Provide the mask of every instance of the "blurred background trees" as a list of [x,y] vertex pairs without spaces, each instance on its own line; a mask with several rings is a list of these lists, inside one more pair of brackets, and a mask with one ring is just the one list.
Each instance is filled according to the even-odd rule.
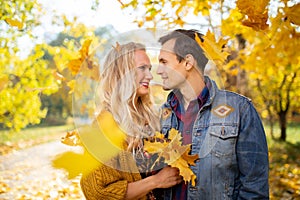
[[[299,75],[300,65],[299,51],[295,50],[299,47],[300,2],[296,0],[263,0],[251,2],[245,0],[177,1],[130,0],[126,1],[119,0],[114,2],[127,12],[136,17],[132,23],[136,23],[136,27],[158,29],[162,27],[166,29],[181,28],[195,28],[205,33],[209,30],[214,36],[217,41],[221,39],[228,41],[226,51],[230,52],[226,64],[213,66],[217,68],[222,77],[223,83],[222,87],[238,92],[252,98],[260,112],[263,119],[270,124],[271,135],[275,137],[273,133],[273,125],[279,122],[281,132],[279,138],[285,142],[287,136],[286,129],[289,120],[300,113],[299,92],[297,92],[300,82]],[[49,36],[48,41],[40,41],[37,33],[42,23],[40,19],[46,11],[37,1],[19,0],[1,2],[0,26],[1,30],[0,42],[1,58],[0,93],[1,97],[0,106],[0,126],[16,130],[35,124],[58,124],[65,123],[68,118],[72,117],[72,102],[71,98],[72,88],[72,82],[75,76],[68,67],[68,62],[78,56],[78,52],[86,38],[93,38],[93,44],[105,43],[107,39],[118,33],[112,26],[102,27],[89,27],[82,23],[78,22],[76,17],[70,18],[65,16],[53,15],[53,25],[59,24],[64,27],[60,33]],[[101,1],[94,0],[91,9],[96,9],[101,6]],[[29,48],[24,52],[24,45]]]
[[294,115],[299,114],[300,110],[299,98],[300,94],[297,90],[300,85],[300,77],[299,79],[300,65],[299,60],[300,53],[296,50],[299,45],[300,39],[299,27],[300,23],[300,5],[299,1],[293,0],[282,0],[278,1],[268,0],[253,1],[239,0],[235,1],[231,0],[191,1],[186,0],[180,1],[154,1],[150,0],[138,1],[133,0],[131,1],[120,1],[124,9],[132,8],[137,11],[136,23],[142,27],[151,27],[155,28],[164,27],[172,28],[185,26],[189,28],[195,28],[199,30],[209,30],[213,32],[217,40],[222,39],[228,39],[227,47],[231,53],[228,57],[228,61],[226,65],[217,65],[218,69],[222,76],[224,88],[238,92],[252,98],[257,107],[262,114],[262,117],[270,123],[272,137],[274,123],[279,122],[281,131],[280,139],[286,141],[286,129],[288,120]]
[[[235,91],[251,98],[264,122],[268,140],[270,160],[270,199],[297,199],[300,195],[299,185],[300,169],[299,157],[300,87],[300,55],[299,51],[300,17],[300,0],[294,0],[186,0],[177,1],[155,0],[112,0],[111,4],[116,4],[122,9],[123,15],[115,18],[135,18],[131,21],[138,28],[148,28],[153,31],[161,29],[166,30],[178,28],[197,29],[206,34],[210,33],[210,38],[216,45],[226,41],[226,46],[223,50],[229,53],[225,63],[217,63],[207,66],[207,73],[213,76],[220,76],[222,80],[217,82],[222,88]],[[46,9],[42,4],[48,0],[11,0],[1,2],[0,7],[0,129],[10,130],[15,137],[22,128],[35,125],[44,126],[63,124],[74,118],[72,95],[77,94],[76,87],[88,91],[90,86],[83,79],[82,84],[76,86],[76,76],[81,65],[89,76],[96,75],[99,70],[99,64],[92,59],[95,47],[105,50],[112,47],[108,41],[120,32],[112,25],[93,27],[79,21],[77,16],[69,16]],[[89,12],[97,12],[104,2],[109,2],[102,0],[88,0],[82,2],[91,4]],[[93,114],[93,106],[88,101],[81,104],[77,109],[85,115]],[[161,88],[156,85],[152,91],[158,101],[163,101],[166,93],[161,93]],[[44,17],[50,13],[50,23],[45,24]],[[47,31],[49,26],[54,27],[56,33]],[[102,17],[104,21],[112,22],[108,17]],[[3,141],[3,136],[0,141],[0,148]],[[115,12],[112,8],[109,12]],[[38,130],[33,132],[43,132]]]

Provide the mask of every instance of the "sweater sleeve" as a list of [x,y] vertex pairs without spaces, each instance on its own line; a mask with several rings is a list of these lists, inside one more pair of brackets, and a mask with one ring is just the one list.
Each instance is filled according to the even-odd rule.
[[118,171],[105,165],[101,165],[89,174],[82,176],[80,183],[83,193],[87,200],[97,200],[102,199],[111,200],[124,199],[126,194],[127,190],[128,181],[122,177],[121,173]]

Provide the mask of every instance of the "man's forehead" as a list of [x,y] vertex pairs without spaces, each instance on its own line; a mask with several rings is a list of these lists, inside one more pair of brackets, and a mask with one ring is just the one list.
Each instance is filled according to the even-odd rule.
[[174,52],[175,39],[172,39],[167,41],[162,45],[161,50],[161,51]]

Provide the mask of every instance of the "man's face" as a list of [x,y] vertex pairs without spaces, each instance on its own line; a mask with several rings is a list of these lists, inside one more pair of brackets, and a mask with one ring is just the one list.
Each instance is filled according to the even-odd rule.
[[161,77],[163,81],[163,90],[179,89],[185,81],[186,77],[185,63],[184,59],[180,64],[176,56],[173,52],[173,48],[175,43],[174,39],[167,41],[162,47],[158,58],[159,60],[159,65],[156,73],[161,76]]

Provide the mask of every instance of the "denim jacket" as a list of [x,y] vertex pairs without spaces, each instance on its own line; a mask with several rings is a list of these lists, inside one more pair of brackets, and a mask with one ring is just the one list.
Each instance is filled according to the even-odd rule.
[[[210,200],[243,199],[269,199],[268,170],[269,172],[268,159],[268,149],[264,129],[259,116],[253,105],[249,99],[245,97],[235,93],[218,89],[214,81],[205,76],[205,82],[209,81],[211,86],[209,89],[209,97],[206,103],[198,112],[192,131],[192,145],[191,154],[198,154],[200,159],[196,162],[196,166],[190,166],[197,177],[196,182],[196,186],[188,185],[188,200],[197,200],[201,199]],[[168,131],[172,128],[178,129],[178,120],[170,105],[169,97],[167,101],[162,107],[161,130],[163,134],[168,135]],[[165,191],[165,200],[172,200],[170,188]]]

